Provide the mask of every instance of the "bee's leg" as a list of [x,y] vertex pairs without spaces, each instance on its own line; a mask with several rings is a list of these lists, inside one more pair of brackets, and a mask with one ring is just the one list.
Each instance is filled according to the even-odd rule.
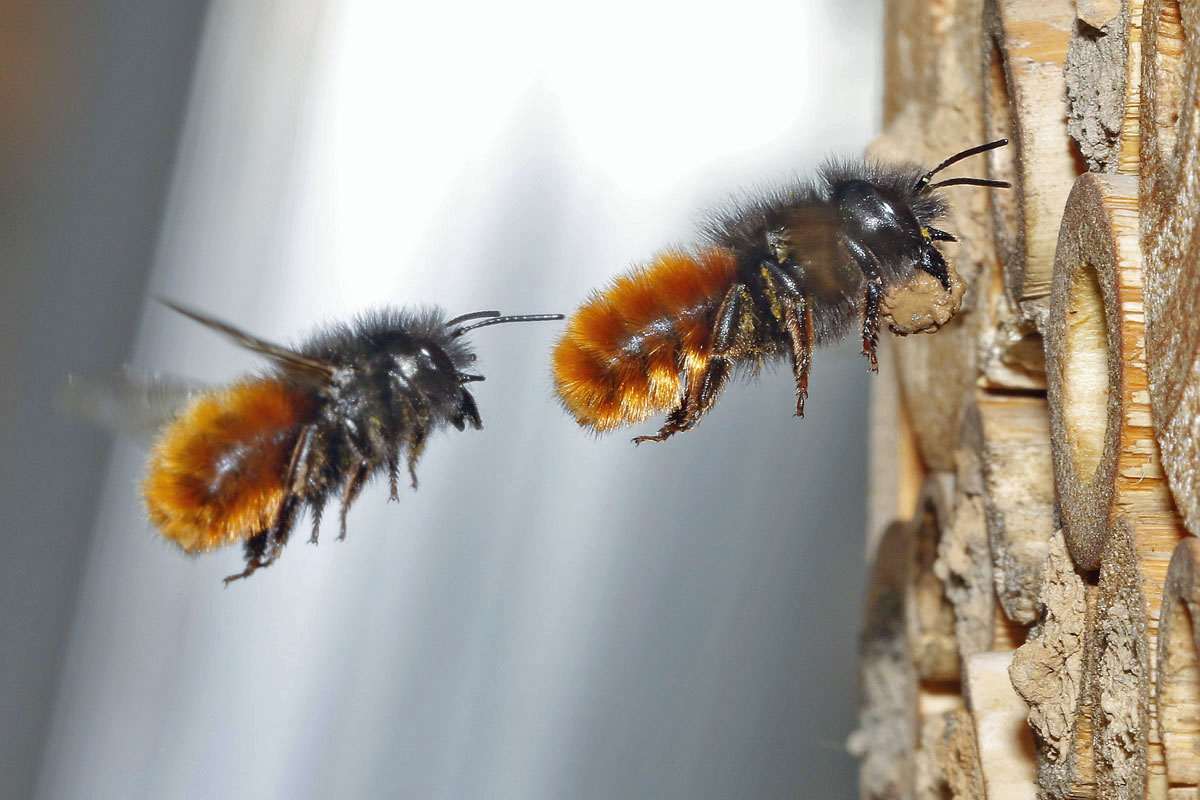
[[761,267],[764,286],[774,295],[782,298],[790,298],[794,299],[802,296],[802,290],[796,276],[789,270],[798,270],[795,264],[791,262],[784,264],[768,261],[764,261]]
[[794,263],[782,264],[765,260],[761,267],[763,284],[772,302],[772,312],[787,332],[791,349],[796,401],[796,416],[803,417],[805,403],[808,393],[808,382],[814,344],[814,336],[811,304],[792,270],[798,269]]
[[326,482],[327,467],[326,454],[329,449],[322,434],[315,429],[309,447],[309,451],[305,460],[306,469],[302,479],[296,484],[296,493],[302,495],[308,503],[311,531],[308,543],[318,545],[320,527],[328,493],[322,489]]
[[258,569],[268,567],[278,558],[286,544],[305,492],[312,443],[315,435],[315,426],[307,425],[301,429],[293,448],[283,483],[285,493],[270,525],[266,530],[248,540],[245,545],[246,568],[240,573],[228,576],[224,580],[225,586],[234,581],[248,577]]
[[951,233],[929,226],[928,225],[929,239],[936,241],[958,242],[957,238]]
[[452,424],[460,431],[465,429],[467,422],[476,430],[481,430],[483,426],[474,397],[465,387],[461,389],[458,406],[451,418]]
[[398,489],[399,455],[400,445],[398,444],[389,448],[386,463],[386,467],[388,476],[389,492],[389,502],[399,502]]
[[711,409],[732,371],[733,364],[730,354],[736,342],[744,316],[750,309],[749,291],[740,282],[729,289],[718,310],[712,332],[710,354],[704,367],[699,370],[687,370],[683,403],[668,415],[666,422],[655,435],[634,437],[633,442],[639,444],[646,441],[661,442],[676,433],[689,430],[697,424],[701,417]]
[[878,372],[877,350],[879,330],[879,307],[883,294],[882,281],[876,277],[869,280],[866,285],[864,311],[862,327],[863,355],[868,358],[871,372]]
[[804,417],[804,405],[808,395],[808,383],[814,344],[814,336],[812,308],[806,295],[800,294],[797,299],[785,301],[784,324],[788,334],[791,347],[793,373],[795,384],[796,406],[795,416]]
[[680,406],[669,413],[664,424],[656,434],[635,437],[632,441],[637,444],[644,442],[662,442],[676,433],[689,430],[695,426],[703,415],[713,404],[721,386],[727,378],[729,366],[725,359],[711,356],[703,368],[696,370],[689,370],[686,375],[684,397]]
[[882,280],[878,262],[874,254],[854,239],[843,236],[842,241],[856,261],[864,276],[864,302],[862,332],[862,356],[869,358],[871,372],[878,372],[876,349],[878,341],[879,321],[879,307],[883,294]]
[[270,562],[264,562],[264,556],[267,545],[268,530],[249,538],[244,544],[244,557],[247,565],[242,572],[230,575],[223,579],[223,584],[227,586],[234,581],[248,577],[261,567],[267,566]]
[[346,523],[348,510],[360,493],[364,486],[369,472],[368,466],[365,461],[360,461],[358,465],[343,488],[339,518],[340,522],[340,531],[338,541],[346,540],[347,532]]
[[407,454],[407,467],[410,478],[410,485],[413,490],[418,489],[418,479],[416,473],[416,466],[424,450],[428,437],[428,429],[424,423],[415,427],[408,443]]
[[322,519],[325,502],[325,498],[323,494],[311,499],[309,506],[311,521],[311,533],[308,542],[314,545],[318,544],[320,523]]
[[918,268],[935,277],[946,291],[950,290],[950,282],[948,266],[940,252],[931,244],[921,248],[921,257]]
[[[247,578],[259,569],[270,567],[281,554],[284,543],[274,536],[276,528],[273,527],[247,540],[244,547],[246,566],[242,572],[227,576],[222,580],[226,586],[237,580]],[[289,526],[294,523],[295,509],[298,505],[297,498],[289,495],[284,499],[276,519]]]
[[407,447],[407,468],[410,479],[410,485],[413,490],[418,489],[418,480],[416,472],[416,467],[424,451],[433,423],[429,406],[422,400],[414,404],[414,418],[408,438]]

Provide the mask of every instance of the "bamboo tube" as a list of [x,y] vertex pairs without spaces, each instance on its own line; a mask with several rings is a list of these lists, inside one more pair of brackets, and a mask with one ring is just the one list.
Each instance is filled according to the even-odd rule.
[[1009,672],[1013,687],[1028,705],[1028,721],[1036,739],[1038,783],[1045,797],[1058,799],[1095,797],[1095,783],[1092,744],[1092,727],[1094,692],[1090,682],[1095,673],[1090,668],[1090,632],[1095,625],[1096,591],[1075,568],[1068,554],[1062,534],[1059,530],[1050,538],[1039,599],[1039,617],[1026,642],[1015,653]]
[[848,750],[860,758],[860,797],[864,800],[893,800],[913,797],[915,782],[914,756],[917,747],[918,713],[918,678],[910,647],[908,602],[911,565],[914,559],[913,530],[910,522],[896,522],[889,526],[880,540],[869,578],[863,629],[860,642],[860,706],[858,727],[847,742]]
[[988,800],[1032,800],[1037,796],[1036,769],[1032,736],[1026,724],[1026,704],[1014,690],[1008,675],[1008,669],[1013,657],[1013,652],[988,652],[974,655],[964,660],[964,690],[975,727],[982,775]]
[[1164,589],[1157,655],[1156,705],[1159,710],[1157,725],[1164,751],[1166,772],[1172,800],[1200,798],[1200,654],[1197,649],[1200,633],[1197,616],[1200,602],[1200,540],[1189,537],[1179,543],[1171,560]]
[[926,478],[916,516],[912,522],[912,564],[908,574],[909,594],[907,605],[910,627],[909,637],[913,660],[918,676],[922,681],[941,682],[956,682],[959,678],[959,654],[957,642],[955,609],[946,594],[946,586],[938,574],[937,564],[944,537],[953,523],[954,477],[948,473],[935,473]]
[[925,83],[931,71],[935,50],[922,46],[931,33],[940,30],[933,15],[942,16],[942,9],[921,0],[889,0],[886,6],[884,28],[887,33],[884,45],[883,125],[885,129],[891,126],[896,120],[917,97],[913,88]]
[[987,0],[984,11],[984,25],[989,34],[984,79],[986,87],[984,107],[988,138],[1008,137],[1013,146],[991,151],[988,160],[990,178],[1011,180],[1015,191],[993,193],[995,247],[1004,265],[1007,290],[1011,299],[1028,315],[1039,321],[1044,315],[1045,299],[1049,294],[1054,253],[1063,203],[1081,166],[1066,130],[1067,114],[1064,69],[1075,13],[1072,0]]
[[[888,5],[889,34],[884,134],[868,150],[880,160],[932,164],[983,138],[982,87],[976,74],[962,65],[977,63],[984,0],[955,0],[938,4],[919,0],[896,0]],[[965,285],[966,295],[961,312],[932,335],[915,335],[893,340],[902,390],[923,464],[932,471],[953,471],[957,431],[951,421],[958,419],[962,397],[976,379],[976,356],[980,316],[973,311],[974,286],[979,276],[995,259],[986,190],[955,188],[948,218],[940,225],[956,235],[960,243],[944,245],[947,260]],[[951,168],[948,175],[978,174],[983,165],[968,162]]]
[[868,465],[870,494],[867,507],[866,555],[868,562],[873,558],[879,539],[891,520],[909,518],[914,514],[924,476],[924,472],[908,413],[901,398],[898,378],[889,339],[885,337],[880,343],[879,374],[870,383]]
[[1144,0],[1124,0],[1123,4],[1126,26],[1125,100],[1116,171],[1121,174],[1139,175],[1141,160],[1141,89],[1143,69],[1142,61],[1143,39]]
[[1200,214],[1200,38],[1200,8],[1194,3],[1180,3],[1175,0],[1146,0],[1144,12],[1141,111],[1142,157],[1140,179],[1142,251],[1145,261],[1146,346],[1149,369],[1149,391],[1163,467],[1180,510],[1192,534],[1200,533],[1200,265],[1200,239],[1195,226]]
[[1077,23],[1069,46],[1065,75],[1068,97],[1068,129],[1091,171],[1137,174],[1139,163],[1140,64],[1142,0],[1078,0],[1076,10]]
[[[954,425],[946,421],[958,419],[962,395],[975,380],[979,317],[968,304],[935,332],[889,337],[889,354],[895,359],[901,395],[922,463],[929,471],[952,471],[956,433]],[[980,273],[985,257],[977,251],[989,245],[985,237],[976,232],[983,214],[970,219],[971,202],[952,206],[951,218],[944,224],[960,238],[960,243],[947,248],[948,261],[953,272],[952,279],[957,285],[968,284]],[[874,157],[892,162],[912,160],[914,152],[937,153],[922,160],[932,164],[947,153],[918,144],[924,134],[914,123],[892,129],[872,145],[870,152]]]
[[1005,614],[1013,621],[1027,625],[1034,621],[1048,542],[1055,529],[1054,477],[1050,455],[1047,405],[1044,398],[1034,395],[996,394],[976,390],[965,412],[962,424],[963,446],[975,452],[982,468],[984,505],[996,597]]
[[974,381],[976,373],[974,342],[978,339],[974,316],[969,310],[961,313],[936,335],[913,337],[897,341],[892,349],[897,358],[902,393],[923,464],[929,471],[950,471],[954,469],[953,454],[956,441],[954,421],[960,416],[961,398]]
[[1118,513],[1127,517],[1137,533],[1140,558],[1151,566],[1160,587],[1169,555],[1182,531],[1160,468],[1154,443],[1147,395],[1136,187],[1133,177],[1090,174],[1079,179],[1066,208],[1055,274],[1054,312],[1046,335],[1052,446],[1062,517],[1068,546],[1076,562],[1085,569],[1096,569],[1112,517]]
[[1044,392],[1046,387],[1045,361],[1042,337],[1034,322],[1024,316],[1014,307],[1005,290],[1003,270],[997,261],[993,261],[977,281],[975,306],[984,318],[979,327],[977,346],[978,376],[975,383],[979,388],[1003,391]]

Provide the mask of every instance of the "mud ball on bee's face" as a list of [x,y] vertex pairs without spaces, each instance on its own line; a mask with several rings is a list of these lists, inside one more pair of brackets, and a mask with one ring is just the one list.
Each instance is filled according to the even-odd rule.
[[936,277],[918,269],[908,281],[891,287],[885,294],[880,305],[881,319],[894,334],[903,336],[916,333],[933,333],[950,321],[960,310],[966,286],[952,265],[948,265],[950,288],[946,290]]

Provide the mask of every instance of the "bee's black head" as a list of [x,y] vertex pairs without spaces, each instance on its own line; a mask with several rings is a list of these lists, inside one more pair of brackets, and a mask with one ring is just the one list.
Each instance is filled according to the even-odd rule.
[[888,281],[905,277],[911,268],[921,269],[936,277],[948,288],[949,281],[947,264],[934,242],[955,241],[954,237],[932,225],[948,211],[948,204],[937,190],[958,184],[1007,188],[1009,183],[982,178],[962,177],[933,182],[933,175],[963,159],[1007,144],[1007,140],[999,140],[967,149],[950,157],[925,173],[914,167],[889,167],[873,165],[857,174],[843,166],[833,165],[825,171],[831,201],[837,210],[844,244],[867,274],[880,274]]

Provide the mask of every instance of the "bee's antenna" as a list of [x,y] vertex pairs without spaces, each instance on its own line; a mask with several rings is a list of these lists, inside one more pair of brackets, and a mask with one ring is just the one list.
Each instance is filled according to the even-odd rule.
[[[490,317],[491,312],[482,312],[488,314],[490,318],[468,325],[457,328],[449,335],[454,339],[472,330],[493,325],[514,322],[548,321],[561,320],[566,316],[562,314],[543,314],[500,316]],[[468,314],[469,319],[475,317]]]
[[494,310],[486,310],[482,311],[471,312],[452,318],[443,324],[447,327],[453,326],[470,320],[483,318],[496,317],[500,316],[501,312]]
[[[1010,141],[1006,138],[996,140],[969,148],[951,156],[923,175],[914,186],[914,191],[923,191],[933,188],[929,184],[932,177],[942,170],[966,158],[1001,147],[1006,146]],[[938,185],[955,185],[948,182],[943,182]],[[1007,184],[998,188],[1008,188]]]
[[1011,188],[1011,184],[1006,181],[987,179],[968,177],[960,177],[945,180],[930,184],[925,187],[926,190],[958,185],[966,185],[981,186],[997,188]]

